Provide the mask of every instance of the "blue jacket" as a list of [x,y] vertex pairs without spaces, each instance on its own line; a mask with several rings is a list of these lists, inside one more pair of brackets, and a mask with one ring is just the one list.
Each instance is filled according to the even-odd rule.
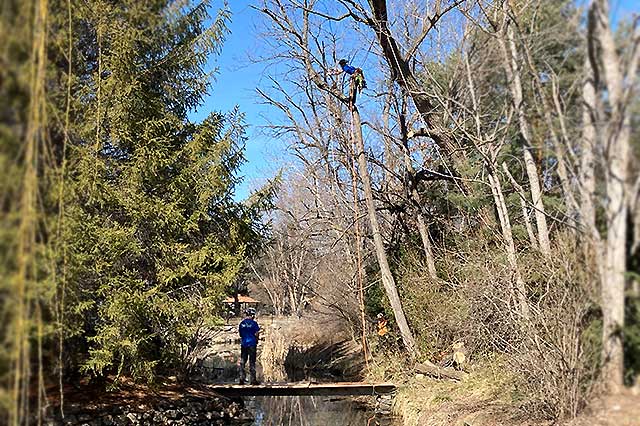
[[256,321],[252,319],[246,318],[240,323],[239,328],[239,332],[241,339],[241,347],[257,347],[257,340],[256,333],[261,329]]
[[356,68],[347,64],[341,66],[342,70],[346,73],[351,75],[356,72]]

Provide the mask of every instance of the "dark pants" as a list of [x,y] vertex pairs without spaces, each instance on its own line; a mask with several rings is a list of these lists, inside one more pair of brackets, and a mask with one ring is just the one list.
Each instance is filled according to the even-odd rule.
[[241,355],[240,378],[241,383],[245,381],[245,366],[248,359],[249,361],[249,366],[250,378],[251,382],[256,382],[256,367],[255,369],[257,348],[256,346],[246,347],[242,346],[241,349]]

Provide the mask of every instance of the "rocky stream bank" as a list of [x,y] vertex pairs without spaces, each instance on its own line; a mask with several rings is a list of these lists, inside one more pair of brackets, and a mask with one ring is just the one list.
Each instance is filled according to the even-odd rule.
[[[47,407],[43,424],[53,426],[63,425],[68,426],[140,426],[165,425],[187,426],[212,425],[235,425],[252,424],[253,417],[241,399],[225,398],[207,391],[205,387],[173,385],[156,388],[150,388],[140,385],[129,384],[116,391],[110,392],[87,386],[80,387],[65,394],[64,413],[63,417],[58,403]],[[37,425],[37,418],[32,422]]]

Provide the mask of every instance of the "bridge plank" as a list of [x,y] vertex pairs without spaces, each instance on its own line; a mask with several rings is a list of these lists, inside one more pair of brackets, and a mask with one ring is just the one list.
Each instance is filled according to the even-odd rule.
[[375,395],[384,394],[392,392],[397,388],[393,383],[371,383],[353,382],[331,383],[314,383],[298,382],[296,383],[268,383],[256,385],[220,384],[207,385],[207,389],[215,393],[225,396],[233,397],[248,396],[339,396],[362,395]]

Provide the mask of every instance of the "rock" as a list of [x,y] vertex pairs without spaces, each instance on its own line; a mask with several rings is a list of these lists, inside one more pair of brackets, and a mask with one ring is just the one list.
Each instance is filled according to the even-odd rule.
[[128,413],[126,416],[126,417],[132,424],[137,425],[139,424],[138,417],[139,416],[135,413]]
[[107,426],[111,426],[115,425],[114,419],[112,415],[107,415],[103,417],[102,420],[103,425]]
[[249,421],[254,420],[253,416],[250,413],[246,412],[242,411],[244,412],[240,412],[236,417],[238,420],[245,421]]
[[421,380],[424,379],[425,375],[420,373],[419,373],[415,375],[415,377],[417,380]]
[[160,424],[164,423],[167,419],[165,415],[162,412],[156,411],[153,417],[153,421],[156,423],[160,423]]

